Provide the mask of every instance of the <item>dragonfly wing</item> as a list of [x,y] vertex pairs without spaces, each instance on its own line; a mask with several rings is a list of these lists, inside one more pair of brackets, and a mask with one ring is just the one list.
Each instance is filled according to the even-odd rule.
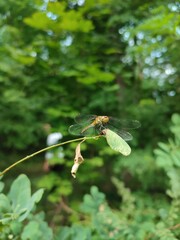
[[109,124],[113,126],[118,129],[135,129],[140,127],[141,126],[140,122],[136,120],[120,119],[115,118],[111,117],[109,117]]
[[108,126],[109,128],[110,129],[114,132],[116,133],[122,138],[126,141],[129,141],[133,139],[133,136],[128,132],[124,130],[119,130],[116,128],[110,125]]
[[85,126],[80,124],[74,124],[76,125],[71,125],[69,128],[69,132],[74,135],[85,136],[94,136],[96,135],[96,131],[94,127],[90,127],[86,130],[83,132],[82,132]]
[[94,115],[85,115],[81,114],[77,116],[76,116],[74,120],[76,121],[74,122],[81,124],[82,123],[88,125],[93,122],[93,120],[98,116]]
[[125,141],[129,141],[133,139],[132,135],[130,133],[123,130],[120,130],[116,132],[120,137],[121,135],[121,139],[122,137]]
[[82,135],[80,136],[84,135],[81,133],[83,129],[83,126],[78,124],[74,124],[76,125],[71,125],[68,130],[70,131],[68,132],[74,135]]

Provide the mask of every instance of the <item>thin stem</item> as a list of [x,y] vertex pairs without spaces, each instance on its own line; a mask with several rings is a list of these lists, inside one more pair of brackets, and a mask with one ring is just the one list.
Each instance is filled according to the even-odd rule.
[[92,139],[98,138],[101,136],[96,136],[92,137],[83,137],[71,140],[65,141],[67,142],[60,143],[53,145],[50,146],[42,149],[36,152],[32,153],[32,154],[25,157],[19,160],[8,167],[4,170],[5,171],[0,172],[0,176],[4,175],[4,174],[17,165],[41,153],[56,147],[64,145],[70,143],[83,140]]

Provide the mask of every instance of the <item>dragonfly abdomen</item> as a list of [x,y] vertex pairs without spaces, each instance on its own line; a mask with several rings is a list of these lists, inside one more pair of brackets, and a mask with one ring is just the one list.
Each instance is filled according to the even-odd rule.
[[82,129],[81,133],[83,133],[89,129],[90,128],[95,126],[96,124],[94,122],[92,123],[86,127]]

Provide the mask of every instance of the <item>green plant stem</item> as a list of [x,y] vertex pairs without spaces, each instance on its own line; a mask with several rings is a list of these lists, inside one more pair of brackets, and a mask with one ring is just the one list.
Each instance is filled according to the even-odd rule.
[[36,152],[32,153],[32,154],[25,157],[19,160],[11,165],[1,172],[0,171],[0,176],[4,175],[7,172],[17,165],[41,153],[56,147],[64,145],[70,143],[83,140],[92,139],[96,139],[100,137],[101,136],[95,136],[93,137],[83,137],[71,140],[61,143],[60,143],[53,145],[50,146],[42,149]]

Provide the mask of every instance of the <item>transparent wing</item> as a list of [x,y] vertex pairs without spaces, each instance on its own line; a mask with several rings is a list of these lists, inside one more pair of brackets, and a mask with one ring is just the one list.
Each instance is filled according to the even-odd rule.
[[84,135],[81,133],[83,129],[83,126],[78,124],[74,124],[76,125],[71,125],[68,130],[69,132],[70,133],[74,135]]
[[83,123],[84,124],[85,122],[87,126],[88,125],[98,116],[94,115],[85,115],[81,114],[77,116],[76,116],[74,120],[75,120],[75,122],[80,124]]
[[95,136],[97,134],[97,130],[93,127],[89,127],[87,130],[82,133],[82,129],[83,130],[85,126],[80,124],[74,124],[76,125],[71,125],[69,128],[69,132],[74,135],[85,136]]
[[141,126],[140,122],[136,120],[120,119],[115,118],[111,117],[109,117],[109,123],[107,123],[118,129],[135,129],[140,127]]
[[133,136],[128,132],[124,130],[119,130],[116,128],[110,125],[109,124],[108,128],[117,134],[126,141],[129,141],[133,139]]
[[130,133],[126,131],[121,129],[121,130],[118,129],[113,126],[112,127],[109,123],[108,125],[108,129],[109,129],[116,133],[122,138],[126,141],[130,141],[134,138],[133,137]]
[[120,130],[116,132],[120,137],[121,135],[121,139],[122,138],[126,141],[130,141],[134,138],[133,137],[130,133],[123,130]]

